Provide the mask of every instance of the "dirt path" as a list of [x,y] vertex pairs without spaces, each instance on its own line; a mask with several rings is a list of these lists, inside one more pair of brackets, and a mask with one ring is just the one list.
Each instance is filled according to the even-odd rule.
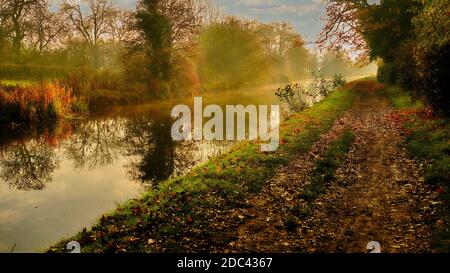
[[[435,196],[425,185],[421,173],[421,165],[409,158],[405,149],[401,147],[402,139],[399,128],[388,118],[392,111],[387,98],[381,95],[368,93],[361,96],[356,102],[354,107],[335,123],[332,129],[315,144],[310,153],[299,157],[287,166],[282,168],[259,195],[247,201],[248,207],[235,211],[235,216],[246,220],[238,228],[238,239],[230,244],[228,251],[237,252],[367,252],[366,247],[369,241],[379,241],[383,252],[430,252],[431,230],[435,212],[434,203]],[[316,161],[327,147],[346,128],[351,128],[355,135],[355,141],[345,160],[336,172],[337,179],[327,186],[327,192],[309,205],[297,195],[305,186]],[[292,215],[296,215],[294,228],[288,226],[293,224]]]

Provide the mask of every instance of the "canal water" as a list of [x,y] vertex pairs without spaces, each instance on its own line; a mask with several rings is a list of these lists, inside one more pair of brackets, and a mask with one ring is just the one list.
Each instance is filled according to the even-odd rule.
[[[48,125],[39,125],[35,128],[25,128],[19,125],[1,129],[0,140],[0,252],[38,252],[65,237],[72,236],[82,229],[91,226],[101,215],[114,209],[117,205],[139,195],[155,186],[158,182],[173,176],[180,175],[209,158],[226,152],[233,143],[225,142],[174,142],[171,138],[171,129],[173,121],[170,115],[172,107],[177,104],[193,104],[193,98],[188,98],[181,101],[166,101],[141,105],[109,108],[105,113],[92,115],[86,120],[74,121]],[[203,104],[216,104],[224,106],[229,104],[256,105],[277,103],[274,86],[260,88],[252,88],[217,93],[203,96]]]

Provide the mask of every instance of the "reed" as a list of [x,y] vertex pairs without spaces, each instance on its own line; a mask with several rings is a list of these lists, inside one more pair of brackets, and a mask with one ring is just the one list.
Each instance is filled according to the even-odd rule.
[[11,122],[28,122],[44,120],[54,120],[72,116],[76,112],[75,105],[79,105],[80,101],[75,98],[71,89],[55,83],[41,83],[36,85],[24,86],[10,86],[0,85],[0,116],[2,116],[2,121]]

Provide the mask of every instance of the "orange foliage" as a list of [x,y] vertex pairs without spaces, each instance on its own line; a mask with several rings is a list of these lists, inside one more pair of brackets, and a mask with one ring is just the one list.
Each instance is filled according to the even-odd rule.
[[43,83],[35,86],[20,86],[12,87],[0,86],[0,115],[1,115],[12,121],[33,121],[47,119],[55,119],[70,115],[72,105],[75,100],[71,90],[55,83]]
[[399,128],[403,136],[409,136],[413,133],[411,130],[404,127],[403,124],[410,122],[413,122],[419,120],[428,120],[432,118],[433,116],[433,111],[432,109],[428,107],[429,108],[413,109],[407,109],[397,110],[392,113],[388,116],[388,119],[395,123]]

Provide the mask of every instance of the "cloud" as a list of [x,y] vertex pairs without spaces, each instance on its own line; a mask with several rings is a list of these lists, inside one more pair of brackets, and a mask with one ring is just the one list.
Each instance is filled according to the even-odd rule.
[[238,0],[233,4],[236,6],[254,7],[267,6],[274,5],[280,2],[281,1],[273,0]]
[[[321,0],[286,1],[276,0],[239,0],[235,1],[232,1],[234,7],[239,8],[248,9],[248,11],[252,13],[271,15],[288,15],[290,14],[301,15],[312,12],[318,10],[321,5],[323,1]],[[224,4],[231,1],[220,1]]]
[[324,16],[324,0],[215,0],[218,5],[227,13],[233,15],[246,18],[260,20],[264,22],[281,21],[286,21],[291,22],[298,32],[311,41],[316,39],[322,28],[323,23],[320,19]]
[[276,15],[280,16],[285,15],[296,15],[300,16],[309,13],[316,11],[318,9],[318,5],[314,4],[298,5],[291,5],[281,4],[283,5],[272,6],[274,7],[262,8],[254,8],[253,11],[254,13],[259,14]]

